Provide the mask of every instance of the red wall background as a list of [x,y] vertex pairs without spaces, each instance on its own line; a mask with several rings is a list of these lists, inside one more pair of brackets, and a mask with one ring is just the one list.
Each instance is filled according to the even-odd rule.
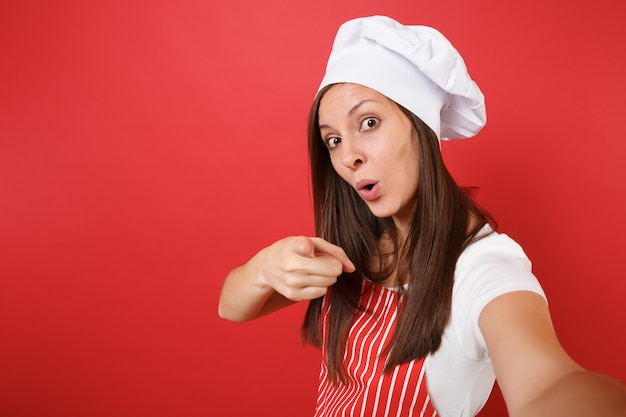
[[[469,0],[421,1],[319,0],[314,2],[233,0],[217,2],[193,0],[121,1],[3,2],[0,6],[0,416],[307,416],[313,412],[318,369],[317,351],[300,347],[298,330],[305,305],[299,305],[253,323],[233,324],[219,320],[216,311],[220,286],[227,272],[264,246],[285,235],[312,233],[305,138],[307,113],[338,25],[351,17],[385,13],[405,22],[435,25],[458,47],[487,98],[488,124],[475,140],[444,144],[445,157],[460,184],[481,186],[479,201],[496,216],[502,229],[523,244],[550,298],[554,321],[564,346],[582,365],[626,379],[625,284],[626,215],[625,69],[626,3],[618,0],[575,1],[569,0]],[[504,408],[497,392],[482,416],[502,416]]]

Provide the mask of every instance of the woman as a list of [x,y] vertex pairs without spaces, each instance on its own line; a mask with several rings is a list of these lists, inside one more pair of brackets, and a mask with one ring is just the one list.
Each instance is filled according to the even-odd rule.
[[474,416],[481,410],[497,377],[511,416],[569,415],[626,415],[626,387],[610,377],[585,371],[565,354],[553,331],[545,296],[522,249],[508,236],[495,232],[493,222],[455,183],[442,162],[438,140],[472,137],[486,123],[483,95],[469,76],[461,56],[437,30],[421,26],[406,27],[387,17],[375,16],[351,20],[340,27],[310,116],[309,143],[317,237],[288,237],[262,250],[247,263],[231,271],[221,292],[219,315],[234,321],[250,320],[302,300],[310,300],[303,328],[303,340],[321,347],[323,361],[315,416],[356,415],[413,415]]

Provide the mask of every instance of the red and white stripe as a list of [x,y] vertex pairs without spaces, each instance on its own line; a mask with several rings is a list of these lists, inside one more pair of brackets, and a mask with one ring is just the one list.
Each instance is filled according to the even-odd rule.
[[315,417],[381,416],[400,417],[408,416],[433,417],[437,415],[428,396],[423,360],[416,360],[396,367],[393,371],[386,374],[382,372],[387,356],[380,354],[393,333],[397,312],[397,308],[401,295],[394,290],[369,282],[365,282],[361,298],[361,309],[355,316],[354,321],[349,333],[344,359],[350,383],[333,386],[328,379],[327,356],[326,343],[327,339],[329,306],[326,298],[323,308],[323,331],[322,364]]

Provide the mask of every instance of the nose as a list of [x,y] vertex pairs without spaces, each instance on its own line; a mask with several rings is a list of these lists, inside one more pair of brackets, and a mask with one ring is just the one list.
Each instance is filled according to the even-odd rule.
[[341,157],[342,164],[348,168],[354,169],[366,162],[366,158],[365,153],[359,143],[358,139],[354,138],[348,138],[344,136],[342,139],[341,148],[342,152]]

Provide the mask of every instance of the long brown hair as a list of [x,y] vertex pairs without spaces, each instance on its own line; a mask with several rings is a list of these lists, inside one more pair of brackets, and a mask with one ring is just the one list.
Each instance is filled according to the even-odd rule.
[[[389,354],[384,371],[388,372],[396,366],[426,356],[439,348],[444,330],[449,320],[456,262],[463,250],[476,239],[477,232],[487,223],[493,221],[489,215],[475,204],[456,183],[444,164],[436,134],[416,116],[401,106],[395,103],[409,118],[417,131],[420,149],[419,172],[419,184],[416,197],[416,207],[405,242],[400,242],[393,219],[375,217],[353,188],[336,173],[331,163],[329,153],[321,138],[318,122],[319,103],[329,86],[318,94],[310,112],[308,136],[316,235],[321,237],[343,248],[356,267],[356,273],[343,273],[329,292],[330,304],[328,337],[327,344],[329,376],[333,383],[347,382],[346,373],[342,358],[353,317],[358,308],[362,284],[365,278],[378,283],[388,278],[395,269],[400,277],[407,277],[408,285],[399,289],[404,293],[404,299],[399,308],[396,328],[386,349]],[[302,329],[303,341],[321,347],[321,309],[323,298],[310,301]],[[392,254],[382,252],[380,243],[383,236],[393,243]]]

